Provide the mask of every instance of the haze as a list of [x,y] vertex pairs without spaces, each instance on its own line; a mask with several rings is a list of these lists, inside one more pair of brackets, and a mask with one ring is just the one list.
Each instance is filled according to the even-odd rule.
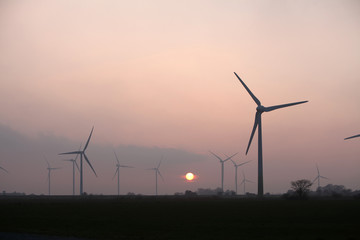
[[[86,165],[83,191],[95,194],[116,194],[115,161],[113,150],[117,151],[121,163],[134,166],[134,169],[120,169],[121,193],[155,194],[154,172],[143,169],[155,167],[159,160],[164,157],[160,170],[166,181],[158,183],[159,194],[171,194],[199,188],[215,188],[220,186],[220,164],[208,151],[224,156],[239,152],[234,160],[238,162],[254,160],[243,168],[248,179],[257,182],[257,139],[256,135],[247,157],[245,151],[253,124],[256,105],[232,73],[236,71],[265,106],[305,100],[309,103],[263,115],[264,192],[277,193],[287,192],[291,181],[304,178],[313,180],[317,176],[316,167],[317,163],[322,175],[330,178],[321,182],[342,185],[352,189],[359,189],[360,175],[360,139],[343,141],[345,137],[360,133],[359,85],[360,67],[360,2],[355,0],[285,1],[174,1],[170,0],[138,1],[23,1],[0,1],[0,166],[6,168],[10,173],[0,172],[0,190],[8,192],[47,193],[47,170],[43,155],[47,157],[51,165],[62,169],[52,172],[52,193],[57,194],[72,194],[72,166],[57,153],[75,150],[85,142],[93,125],[94,132],[87,154],[99,176],[95,177]],[[234,190],[234,167],[230,162],[225,165],[225,189]],[[199,176],[194,183],[187,183],[182,177],[188,170]],[[256,193],[257,183],[246,185],[247,191]]]

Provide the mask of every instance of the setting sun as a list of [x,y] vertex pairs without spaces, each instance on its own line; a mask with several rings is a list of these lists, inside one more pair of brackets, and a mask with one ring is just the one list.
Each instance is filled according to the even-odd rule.
[[186,174],[185,177],[188,181],[192,181],[194,178],[194,174],[190,172]]

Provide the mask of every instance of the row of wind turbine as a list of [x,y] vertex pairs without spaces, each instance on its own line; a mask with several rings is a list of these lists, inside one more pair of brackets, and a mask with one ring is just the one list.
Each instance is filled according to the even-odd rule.
[[221,165],[221,191],[224,192],[224,163],[229,160],[233,157],[239,153],[236,153],[231,156],[226,158],[227,159],[223,159],[214,153],[210,151],[209,152],[219,160]]

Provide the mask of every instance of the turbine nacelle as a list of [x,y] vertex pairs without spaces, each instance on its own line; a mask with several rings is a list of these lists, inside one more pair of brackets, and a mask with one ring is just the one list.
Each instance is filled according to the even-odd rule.
[[266,107],[265,107],[262,105],[258,105],[256,109],[258,113],[259,112],[262,113],[266,111]]

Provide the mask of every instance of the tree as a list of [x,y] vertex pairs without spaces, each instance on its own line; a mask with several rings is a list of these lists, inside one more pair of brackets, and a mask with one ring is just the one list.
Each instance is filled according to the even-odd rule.
[[310,187],[312,186],[312,182],[310,180],[304,179],[300,179],[302,180],[293,181],[291,182],[291,186],[292,190],[294,190],[296,194],[297,194],[299,198],[304,198],[309,191],[310,191]]

